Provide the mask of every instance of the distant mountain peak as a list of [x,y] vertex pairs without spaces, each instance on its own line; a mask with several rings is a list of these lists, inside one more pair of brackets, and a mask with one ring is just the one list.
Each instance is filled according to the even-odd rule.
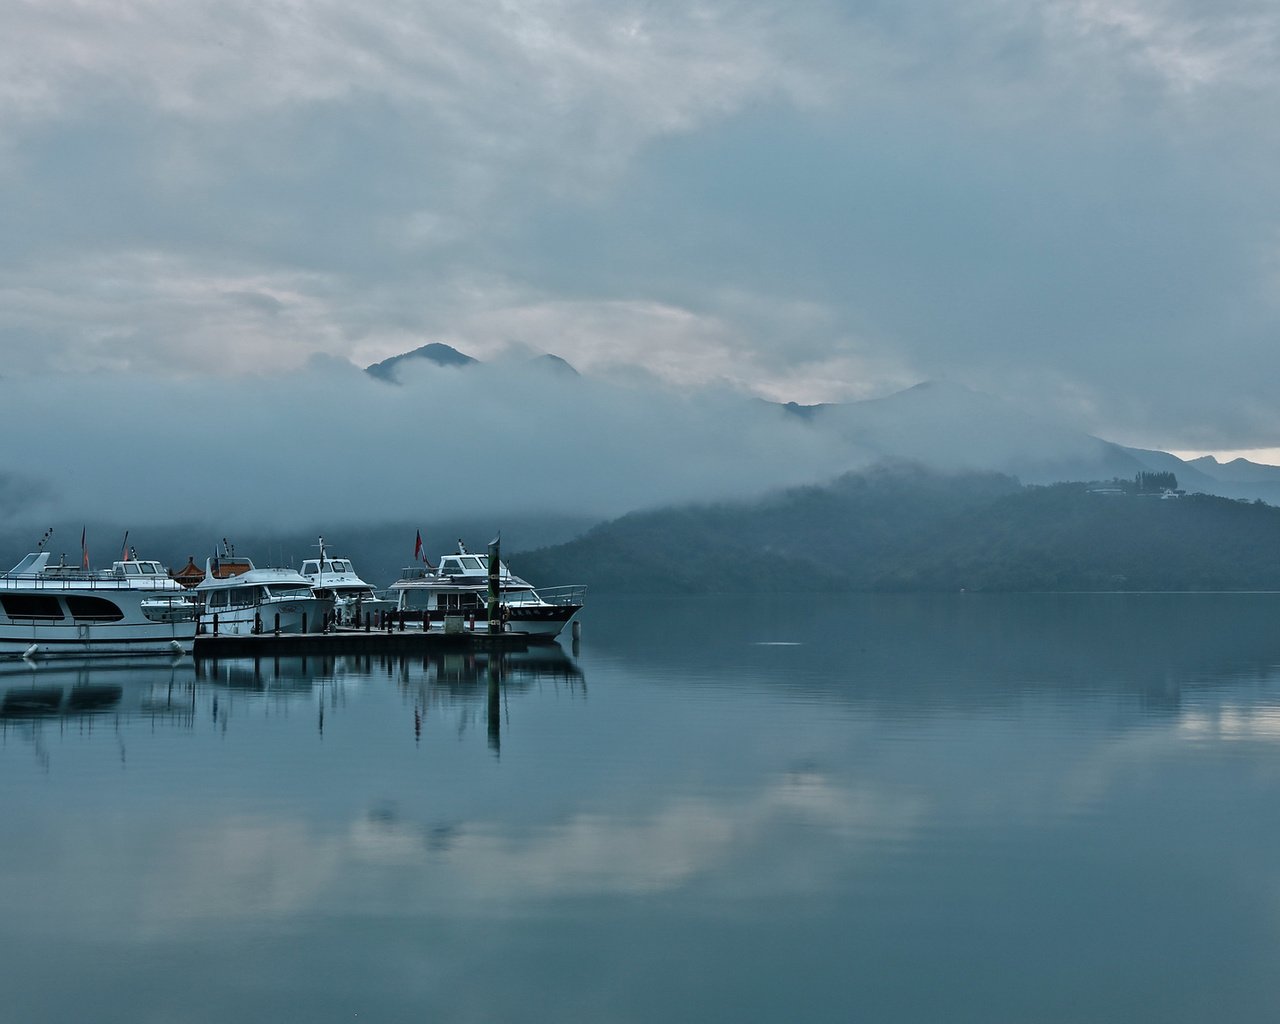
[[394,356],[366,367],[366,372],[372,376],[388,382],[398,383],[397,370],[400,365],[412,360],[424,360],[442,367],[460,367],[476,364],[477,360],[443,343],[429,343],[411,351]]
[[530,365],[561,375],[577,377],[581,375],[569,362],[558,356],[550,353],[546,353],[529,359]]

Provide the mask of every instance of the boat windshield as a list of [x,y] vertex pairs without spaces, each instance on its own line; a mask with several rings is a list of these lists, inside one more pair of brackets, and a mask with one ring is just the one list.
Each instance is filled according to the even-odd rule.
[[285,585],[273,585],[264,589],[269,597],[280,600],[301,599],[312,597],[312,590],[308,587]]
[[487,572],[487,556],[459,555],[443,559],[441,565],[441,571],[447,574],[470,574]]

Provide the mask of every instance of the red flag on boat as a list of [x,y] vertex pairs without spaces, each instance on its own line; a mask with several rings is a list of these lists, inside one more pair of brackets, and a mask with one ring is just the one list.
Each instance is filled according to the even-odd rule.
[[416,532],[416,536],[414,552],[414,557],[415,561],[421,557],[423,548],[420,530]]
[[128,536],[128,532],[126,529],[124,537],[121,560],[124,561],[129,561]]
[[85,570],[89,570],[89,555],[87,549],[87,528],[82,526],[82,565]]

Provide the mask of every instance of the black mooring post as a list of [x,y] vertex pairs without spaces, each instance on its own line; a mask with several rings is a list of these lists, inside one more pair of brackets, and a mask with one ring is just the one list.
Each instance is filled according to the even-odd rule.
[[500,601],[500,532],[488,546],[488,588],[487,615],[489,632],[491,636],[499,632],[501,628],[499,607]]

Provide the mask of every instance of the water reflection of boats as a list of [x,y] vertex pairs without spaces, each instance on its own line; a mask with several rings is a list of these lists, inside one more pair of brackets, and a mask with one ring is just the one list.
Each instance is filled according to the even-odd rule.
[[255,658],[233,658],[201,659],[197,664],[197,678],[201,682],[225,689],[250,693],[271,693],[281,695],[311,693],[317,680],[333,675],[332,666],[336,658],[299,657]]
[[563,686],[571,693],[586,695],[585,677],[580,667],[556,644],[517,652],[479,651],[439,652],[426,657],[400,659],[392,666],[394,678],[404,698],[413,705],[415,737],[421,738],[424,720],[433,709],[452,708],[462,715],[459,728],[465,728],[470,713],[484,701],[488,742],[494,753],[500,753],[503,710],[508,696],[529,691],[542,685]]
[[419,739],[429,709],[456,709],[465,723],[487,712],[489,742],[497,750],[501,715],[509,696],[547,685],[583,695],[586,681],[578,665],[555,644],[525,651],[435,651],[419,657],[348,655],[317,657],[159,660],[155,658],[0,662],[0,743],[14,736],[41,744],[41,736],[78,734],[76,729],[46,729],[44,723],[80,722],[79,735],[102,733],[93,723],[105,719],[113,735],[132,719],[150,730],[158,722],[193,731],[210,726],[225,733],[229,723],[256,715],[256,708],[315,708],[317,728],[324,733],[327,716],[346,705],[348,696],[364,690],[399,700]]
[[429,709],[456,708],[465,719],[482,706],[487,710],[489,745],[499,748],[500,710],[508,696],[546,685],[566,688],[570,693],[585,694],[585,678],[580,666],[555,643],[519,651],[439,650],[412,657],[392,654],[253,658],[201,658],[196,665],[197,681],[233,698],[242,696],[291,703],[313,700],[318,693],[318,727],[325,730],[325,703],[335,707],[344,702],[348,686],[361,687],[392,682],[412,709],[415,734],[420,738]]
[[194,677],[194,667],[189,659],[181,658],[168,663],[145,657],[136,661],[98,660],[60,661],[40,664],[24,663],[0,665],[0,721],[92,717],[106,714],[148,716],[164,713],[189,713],[192,705]]
[[584,686],[582,669],[555,644],[519,651],[430,651],[416,657],[392,654],[271,657],[201,658],[196,664],[196,677],[201,681],[232,690],[289,693],[309,693],[318,682],[369,681],[390,677],[405,686],[411,683],[466,694],[495,675],[506,685],[521,689],[544,681]]

